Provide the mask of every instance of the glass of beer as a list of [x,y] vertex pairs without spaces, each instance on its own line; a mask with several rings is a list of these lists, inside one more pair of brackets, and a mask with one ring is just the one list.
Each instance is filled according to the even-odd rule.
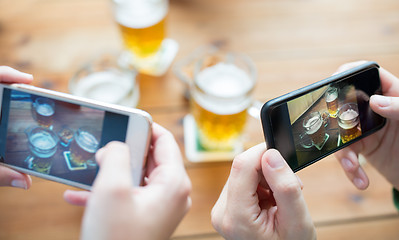
[[338,123],[340,132],[340,136],[342,143],[345,143],[351,140],[356,138],[362,134],[360,124],[358,107],[356,103],[347,103],[342,106],[339,110],[337,115],[338,117]]
[[327,106],[328,112],[329,110],[330,117],[336,118],[338,110],[338,88],[334,87],[330,87],[326,90],[325,95],[325,99]]
[[136,107],[139,100],[139,86],[136,80],[137,72],[131,64],[130,59],[127,59],[125,54],[111,53],[104,53],[89,62],[76,72],[69,82],[69,91],[74,95],[89,98],[100,101],[115,104],[131,107]]
[[39,97],[34,100],[33,104],[33,108],[34,118],[40,126],[48,128],[52,126],[53,122],[53,118],[55,111],[55,104],[53,100],[46,98]]
[[25,130],[28,138],[29,149],[34,157],[29,166],[33,170],[42,173],[49,174],[51,168],[52,162],[52,158],[57,150],[57,145],[59,140],[56,134],[52,131],[47,128],[39,127],[32,127],[34,128],[29,128]]
[[76,131],[73,139],[70,146],[70,152],[71,160],[75,165],[80,166],[84,164],[89,160],[91,160],[94,156],[99,147],[99,143],[98,139],[95,135],[93,130],[89,128],[83,127],[81,127]]
[[307,135],[311,138],[313,144],[317,149],[321,150],[323,147],[327,139],[325,138],[329,135],[326,134],[325,127],[321,114],[318,112],[312,112],[306,116],[303,120],[303,126],[305,130]]
[[138,69],[147,64],[152,64],[159,56],[163,41],[166,36],[166,21],[169,5],[168,0],[113,0],[113,7],[115,19],[120,30],[124,45],[133,55],[133,62],[139,65]]
[[256,71],[252,62],[247,56],[233,53],[220,53],[217,58],[212,56],[213,61],[209,62],[206,56],[201,59],[195,64],[194,71],[194,77],[190,84],[190,97],[191,111],[196,123],[199,143],[202,148],[206,150],[217,151],[229,151],[234,150],[241,141],[240,141],[247,119],[247,110],[251,105],[253,101],[251,95],[255,85],[256,77]]

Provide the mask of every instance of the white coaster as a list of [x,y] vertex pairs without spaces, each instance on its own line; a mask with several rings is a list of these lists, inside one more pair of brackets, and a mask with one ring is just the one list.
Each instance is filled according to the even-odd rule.
[[172,63],[177,53],[179,48],[179,44],[175,40],[171,39],[164,39],[161,48],[158,53],[154,56],[147,59],[141,59],[133,60],[133,64],[139,72],[149,75],[154,76],[160,76],[164,74],[168,69]]
[[243,147],[242,143],[237,145],[235,149],[231,151],[207,151],[203,149],[199,146],[197,134],[197,127],[194,119],[192,115],[189,114],[184,117],[183,123],[184,127],[184,136],[185,152],[187,159],[191,162],[206,162],[229,161],[233,161],[234,157],[243,151]]

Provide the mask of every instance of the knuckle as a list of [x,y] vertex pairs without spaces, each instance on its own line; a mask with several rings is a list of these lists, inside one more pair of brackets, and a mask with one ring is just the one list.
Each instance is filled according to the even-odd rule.
[[244,165],[246,160],[243,154],[241,154],[237,155],[234,159],[232,164],[232,168],[235,169],[239,170],[243,168]]
[[126,199],[130,199],[132,192],[131,186],[120,184],[116,185],[110,185],[102,186],[101,189],[96,189],[98,193],[102,195],[102,196],[106,196],[121,200]]
[[300,197],[301,193],[301,187],[298,181],[283,181],[285,182],[280,182],[279,191],[283,194],[291,197],[294,198]]

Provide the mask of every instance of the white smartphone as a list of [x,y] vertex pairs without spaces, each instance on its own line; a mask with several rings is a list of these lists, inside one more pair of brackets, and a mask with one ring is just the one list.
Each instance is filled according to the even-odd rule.
[[135,186],[141,185],[151,136],[152,120],[149,114],[141,110],[110,104],[23,84],[0,84],[0,164],[31,175],[85,189],[90,190],[99,168],[95,160],[96,151],[111,141],[121,141],[129,144],[131,163],[131,169]]

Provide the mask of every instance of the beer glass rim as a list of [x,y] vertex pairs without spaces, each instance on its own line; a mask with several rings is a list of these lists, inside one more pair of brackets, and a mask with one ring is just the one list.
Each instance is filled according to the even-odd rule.
[[320,120],[323,120],[321,115],[319,111],[315,111],[313,112],[312,112],[308,114],[304,117],[303,122],[302,124],[304,128],[308,128],[305,126],[305,122],[306,124],[310,119],[314,117],[314,115],[318,115]]
[[34,102],[39,104],[43,104],[38,102],[39,101],[43,101],[47,104],[49,104],[53,106],[54,108],[55,102],[55,101],[49,98],[45,97],[36,97],[38,98],[34,99]]
[[58,144],[59,140],[59,139],[56,133],[52,130],[44,127],[38,126],[31,126],[26,129],[25,132],[28,137],[28,140],[31,144],[31,136],[39,132],[45,132],[49,134],[55,141],[55,147]]
[[[346,103],[341,106],[338,111],[337,116],[340,116],[340,112],[341,114],[343,110],[344,112],[344,108],[346,110],[345,111],[349,109],[353,109],[357,111],[355,112],[359,112],[358,109],[358,105],[359,104],[355,103],[351,102],[353,103]],[[347,108],[345,107],[349,106],[351,107]]]
[[248,95],[252,93],[255,87],[257,77],[257,73],[255,65],[251,59],[246,55],[241,53],[231,52],[226,52],[218,51],[220,52],[215,52],[211,55],[220,55],[224,56],[223,60],[218,62],[225,63],[231,63],[235,65],[234,61],[238,59],[246,65],[247,70],[242,68],[238,66],[237,67],[245,72],[248,76],[251,81],[251,86],[248,90],[237,96],[230,97],[219,96],[208,91],[200,87],[197,82],[197,76],[200,71],[201,73],[201,66],[204,61],[206,55],[197,60],[194,65],[194,74],[193,78],[190,82],[191,87],[201,92],[202,93],[214,98],[227,100],[230,99],[236,99],[240,97]]

